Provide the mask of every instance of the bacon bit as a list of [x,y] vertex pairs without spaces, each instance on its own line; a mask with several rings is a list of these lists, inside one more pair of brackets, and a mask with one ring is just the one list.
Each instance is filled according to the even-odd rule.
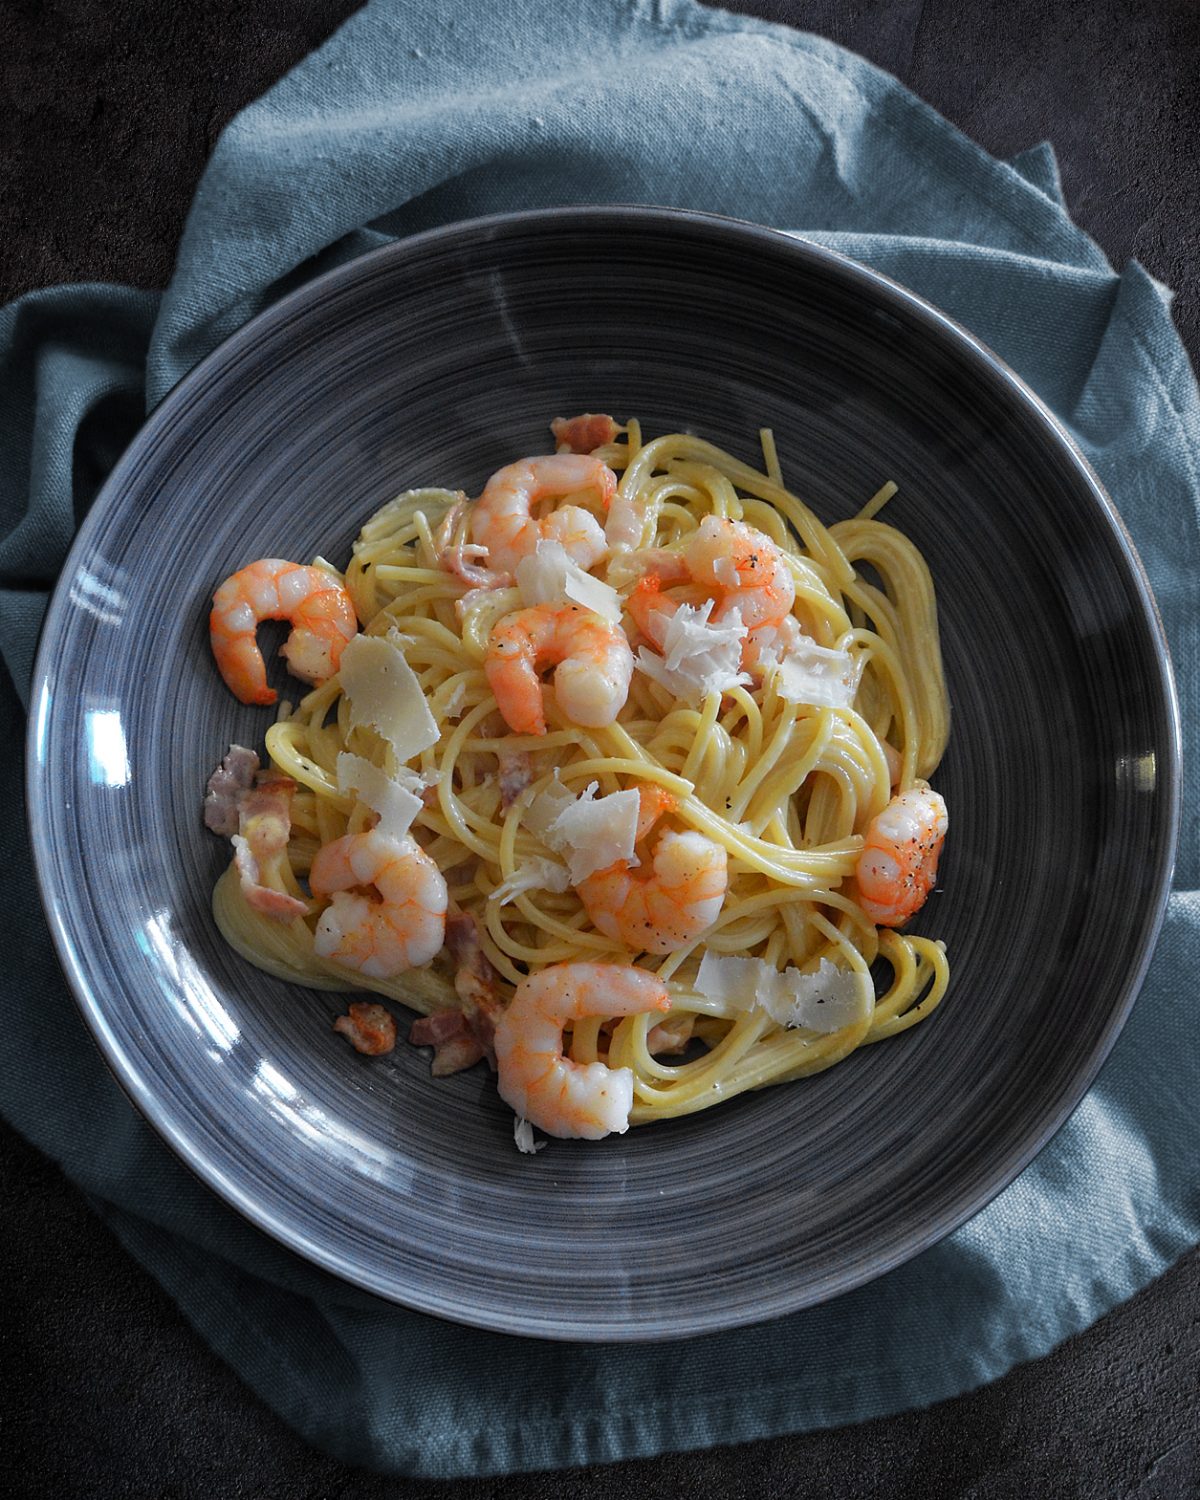
[[274,920],[288,922],[307,913],[306,903],[265,882],[272,877],[281,883],[281,861],[285,858],[290,830],[290,803],[296,784],[292,779],[270,771],[257,774],[255,786],[243,792],[238,801],[239,833],[234,835],[235,863],[244,897],[251,907]]
[[453,1037],[466,1034],[466,1020],[461,1010],[442,1010],[418,1019],[410,1028],[408,1040],[411,1045],[436,1047]]
[[498,756],[499,766],[499,781],[502,809],[507,811],[534,780],[532,757],[526,752],[501,751]]
[[511,573],[492,570],[482,565],[489,556],[487,547],[466,541],[469,504],[464,494],[452,505],[440,525],[435,539],[438,550],[437,559],[438,565],[471,587],[472,592],[481,590],[486,592],[511,585],[513,581]]
[[255,773],[259,770],[260,762],[256,752],[232,743],[220,766],[214,770],[207,784],[203,808],[204,823],[209,830],[223,837],[231,837],[239,831],[239,800],[252,786]]
[[684,1052],[691,1040],[695,1022],[695,1015],[687,1014],[666,1022],[659,1023],[648,1032],[646,1039],[647,1050],[654,1056],[672,1055]]
[[431,1064],[431,1075],[435,1077],[447,1076],[474,1065],[484,1056],[484,1050],[478,1039],[471,1033],[466,1015],[461,1010],[449,1010],[419,1019],[410,1029],[408,1040],[411,1045],[434,1047],[434,1057]]
[[613,442],[622,429],[610,415],[586,413],[569,419],[556,417],[550,425],[556,443],[561,448],[564,444],[572,453],[589,454],[597,448]]
[[333,1023],[333,1029],[347,1038],[359,1053],[370,1056],[382,1055],[392,1051],[396,1042],[396,1024],[390,1013],[380,1003],[356,1002],[349,1005],[349,1015],[338,1016]]
[[445,945],[456,965],[455,989],[463,1005],[461,1010],[444,1010],[420,1019],[411,1026],[408,1039],[411,1045],[434,1047],[431,1076],[446,1076],[472,1066],[484,1057],[495,1071],[494,1037],[495,1021],[500,1009],[496,973],[483,951],[477,920],[473,915],[452,904],[447,913]]

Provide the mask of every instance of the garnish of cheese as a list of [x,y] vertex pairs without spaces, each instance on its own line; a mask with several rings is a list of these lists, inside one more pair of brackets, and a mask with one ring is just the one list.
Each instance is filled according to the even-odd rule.
[[579,604],[614,625],[620,622],[621,608],[620,599],[615,589],[584,571],[569,556],[561,543],[551,539],[540,539],[534,552],[520,561],[516,569],[516,581],[525,606]]
[[588,876],[619,861],[636,864],[634,850],[639,809],[639,794],[633,789],[597,797],[598,783],[592,782],[578,798],[560,784],[556,782],[533,799],[522,820],[549,848],[566,859],[571,884],[576,886]]
[[391,745],[398,761],[403,764],[439,740],[439,732],[417,678],[409,666],[397,641],[389,637],[359,634],[347,644],[340,659],[339,676],[342,690],[350,702],[350,727],[368,726],[374,729]]
[[807,637],[801,636],[784,647],[776,644],[760,647],[759,658],[765,668],[774,668],[774,691],[787,702],[835,708],[849,708],[855,699],[865,657],[854,658],[848,651],[822,647]]
[[842,968],[823,957],[816,971],[810,974],[789,966],[782,973],[760,959],[730,957],[705,952],[695,983],[698,993],[743,1012],[758,1007],[784,1027],[800,1027],[821,1033],[832,1033],[867,1019],[874,1009],[874,990],[868,975]]
[[490,899],[502,906],[514,900],[516,896],[529,890],[538,889],[561,893],[566,891],[570,884],[570,874],[567,868],[558,861],[541,856],[536,856],[526,860],[491,893]]
[[362,757],[344,752],[337,756],[337,777],[339,793],[352,794],[379,815],[378,829],[384,835],[399,840],[406,837],[416,815],[423,805],[422,799],[416,793],[424,784],[419,777],[410,772],[404,772],[394,778]]
[[546,1146],[548,1142],[543,1140],[535,1142],[532,1125],[527,1119],[517,1116],[514,1119],[514,1140],[518,1150],[525,1154],[535,1154]]
[[641,646],[636,664],[639,670],[663,686],[677,698],[693,704],[699,703],[711,691],[724,691],[751,680],[739,670],[742,644],[747,632],[745,624],[738,617],[722,624],[709,623],[714,601],[708,600],[699,606],[681,604],[666,622],[660,656]]

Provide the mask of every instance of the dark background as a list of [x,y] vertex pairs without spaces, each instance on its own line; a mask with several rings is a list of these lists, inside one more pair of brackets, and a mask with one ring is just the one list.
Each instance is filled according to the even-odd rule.
[[[0,1483],[13,1496],[213,1497],[522,1500],[674,1495],[881,1500],[1016,1497],[1032,1500],[1180,1500],[1200,1494],[1200,1252],[1189,1255],[1144,1293],[1053,1353],[976,1392],[922,1411],[823,1433],[601,1468],[453,1484],[387,1479],[349,1468],[306,1447],[206,1349],[155,1283],[126,1256],[55,1167],[0,1125]],[[164,287],[194,186],[222,126],[357,8],[346,0],[0,0],[0,303],[34,286],[91,279]],[[728,7],[818,32],[884,66],[992,152],[1005,156],[1048,137],[1057,149],[1071,211],[1118,266],[1135,257],[1179,293],[1174,315],[1195,366],[1200,360],[1200,0],[930,0],[746,0]]]

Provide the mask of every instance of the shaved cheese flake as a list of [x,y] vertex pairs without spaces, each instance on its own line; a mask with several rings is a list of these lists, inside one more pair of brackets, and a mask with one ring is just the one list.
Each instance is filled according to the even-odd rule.
[[535,1142],[531,1123],[525,1118],[517,1116],[514,1120],[514,1139],[518,1150],[524,1154],[535,1154],[546,1146],[548,1142],[544,1140]]
[[633,866],[637,863],[634,853],[640,801],[637,791],[632,789],[595,798],[597,783],[591,783],[583,795],[564,808],[546,834],[546,843],[566,858],[572,884],[576,886],[590,875],[621,861]]
[[341,657],[339,675],[343,691],[350,701],[350,722],[352,727],[366,725],[375,729],[392,747],[398,760],[403,763],[438,742],[439,732],[418,681],[396,640],[390,637],[373,637],[360,634],[348,643]]
[[343,752],[337,756],[338,790],[345,795],[356,794],[359,800],[379,815],[378,830],[387,837],[402,839],[407,836],[414,818],[423,806],[422,799],[413,790],[424,785],[423,779],[407,774],[403,779],[391,777],[363,757]]
[[759,1007],[781,1026],[800,1027],[822,1033],[835,1032],[869,1018],[874,1006],[874,992],[869,976],[854,970],[841,968],[823,957],[815,973],[807,973],[790,966],[781,973],[761,959],[726,957],[706,951],[694,984],[699,994],[740,1012]]
[[757,1004],[760,992],[768,975],[776,973],[760,959],[722,956],[706,949],[695,982],[696,991],[708,998],[740,1011],[750,1010]]
[[844,709],[852,706],[857,691],[864,661],[862,654],[856,658],[847,651],[822,647],[807,637],[801,637],[778,655],[773,682],[775,692],[787,702]]
[[[576,800],[574,794],[559,781],[556,771],[553,781],[532,800],[522,815],[522,821],[537,837],[545,842],[547,833],[562,811]],[[589,792],[598,789],[598,783],[592,783]]]
[[558,861],[545,857],[537,856],[527,859],[491,893],[490,899],[502,906],[508,904],[525,891],[537,889],[563,893],[570,887],[570,875],[568,869]]
[[568,555],[562,543],[551,539],[540,539],[534,553],[521,560],[516,569],[517,584],[525,605],[564,605],[572,601],[595,613],[612,625],[619,623],[621,612],[620,599],[615,589],[584,571]]
[[868,1019],[874,1008],[874,991],[869,976],[858,971],[840,967],[823,957],[816,972],[808,974],[791,966],[778,976],[779,988],[762,1004],[774,1020],[787,1027],[802,1027],[822,1033],[834,1032]]
[[708,600],[699,607],[681,604],[667,622],[662,643],[662,656],[656,655],[644,647],[640,648],[636,665],[642,672],[668,689],[674,696],[691,703],[700,703],[709,691],[726,691],[735,686],[749,682],[750,678],[739,670],[742,643],[746,635],[746,627],[739,617],[719,625],[708,622],[714,601]]

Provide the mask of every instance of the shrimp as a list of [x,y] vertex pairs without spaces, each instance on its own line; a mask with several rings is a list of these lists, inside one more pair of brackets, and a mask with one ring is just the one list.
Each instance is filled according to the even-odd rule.
[[633,1100],[633,1074],[630,1068],[612,1069],[602,1062],[579,1065],[563,1056],[563,1028],[568,1022],[589,1016],[623,1016],[671,1009],[667,988],[654,974],[629,965],[596,963],[566,963],[550,966],[521,980],[510,1003],[497,1022],[495,1041],[500,1096],[515,1112],[552,1136],[592,1139],[627,1131]]
[[713,614],[713,623],[720,623],[735,615],[749,629],[777,625],[791,612],[795,597],[794,581],[780,550],[766,535],[743,523],[708,515],[683,547],[688,571],[693,581],[710,589],[720,600]]
[[[372,829],[362,833],[346,835],[320,848],[312,864],[309,880],[314,897],[331,900],[318,922],[313,942],[316,954],[373,978],[387,978],[429,962],[443,946],[448,895],[445,880],[433,860],[411,839],[398,840]],[[375,887],[377,899],[361,893],[363,887]]]
[[576,505],[561,506],[540,520],[532,516],[533,505],[591,490],[607,511],[616,490],[616,475],[598,459],[576,454],[526,458],[501,469],[490,478],[472,514],[472,528],[476,543],[486,546],[492,569],[513,572],[518,562],[535,551],[540,538],[559,540],[572,560],[586,570],[606,558],[608,549],[603,527],[591,513]]
[[574,724],[595,728],[612,724],[627,698],[633,669],[633,656],[622,628],[577,605],[538,605],[506,615],[492,629],[484,664],[486,676],[503,718],[514,733],[545,735],[546,725],[539,668],[556,663],[553,681],[554,697],[565,716]]
[[[696,831],[666,832],[659,835],[650,870],[635,869],[622,860],[585,878],[576,888],[594,926],[606,936],[621,941],[634,950],[665,955],[694,940],[712,926],[720,912],[728,886],[726,849]],[[637,835],[639,841],[647,837],[662,811],[667,810],[673,800],[655,789],[643,789]]]
[[923,904],[935,882],[938,859],[948,826],[948,814],[944,799],[925,782],[918,780],[906,791],[895,796],[867,827],[864,846],[858,857],[855,872],[862,908],[875,923],[888,927],[901,927]]
[[[711,597],[716,603],[710,617],[712,625],[740,622],[747,627],[742,666],[750,664],[757,646],[788,619],[795,599],[795,583],[779,548],[767,536],[745,524],[709,515],[678,551],[655,549],[649,553],[650,570],[640,579],[625,605],[643,635],[661,650],[668,621],[682,603],[698,604]],[[671,596],[662,592],[663,585],[687,584]]]
[[281,651],[293,675],[311,683],[324,682],[336,673],[343,649],[359,630],[353,603],[341,581],[321,567],[298,565],[282,559],[267,558],[256,561],[234,573],[215,591],[210,619],[210,638],[215,661],[227,686],[244,703],[267,705],[275,703],[277,695],[266,683],[266,668],[256,640],[257,625],[268,619],[291,621],[293,629]]

